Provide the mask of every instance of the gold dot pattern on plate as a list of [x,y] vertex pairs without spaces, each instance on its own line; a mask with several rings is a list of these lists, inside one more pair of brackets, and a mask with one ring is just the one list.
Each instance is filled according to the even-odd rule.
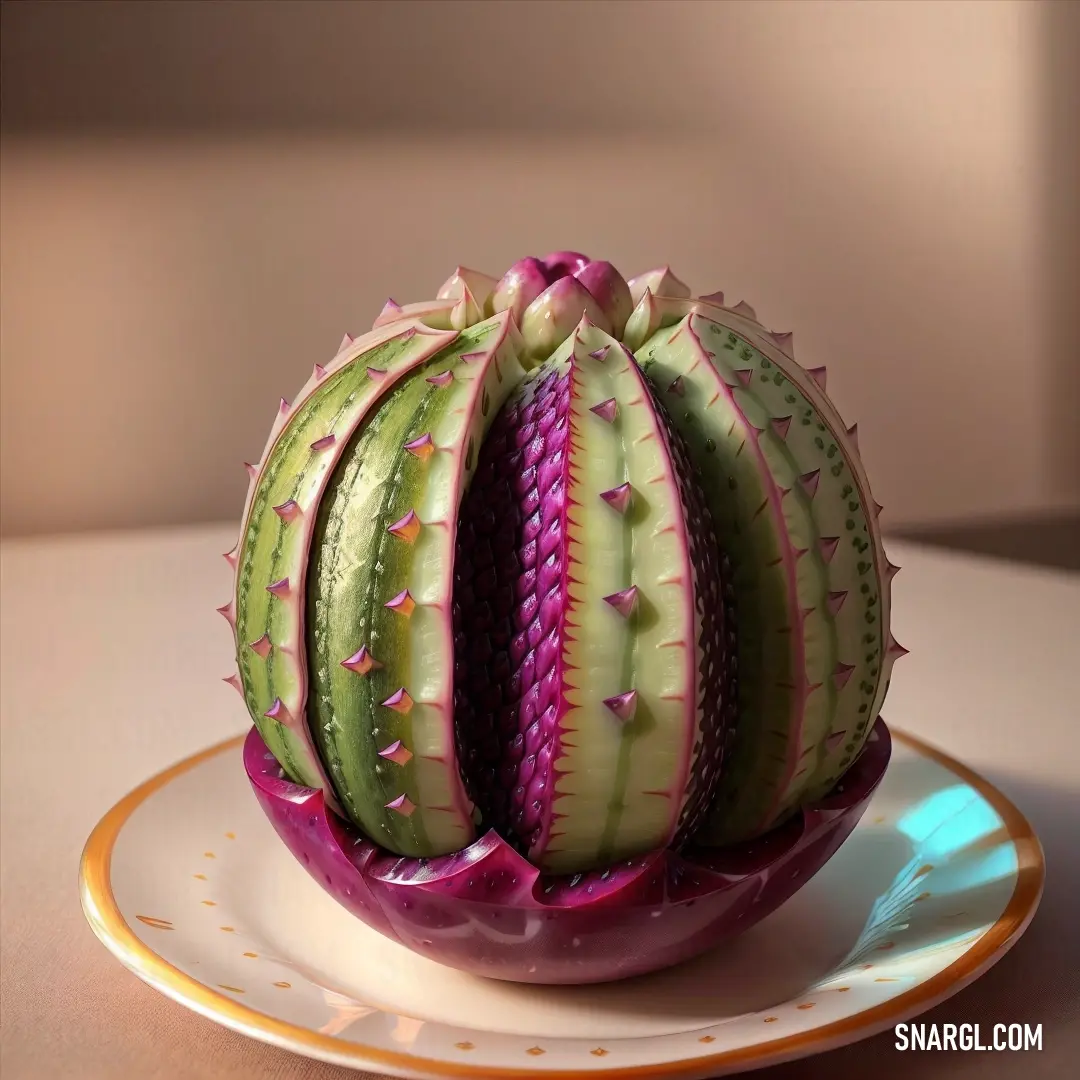
[[228,985],[224,984],[218,984],[219,988],[230,992],[239,994],[243,994],[246,992],[243,989]]
[[201,873],[197,873],[192,876],[197,880],[207,881],[207,876]]
[[211,851],[205,851],[204,854],[204,858],[211,859],[216,859],[216,855]]
[[879,815],[873,819],[872,823],[876,825],[878,824],[882,824],[888,819],[883,815]]
[[211,900],[204,899],[201,902],[203,905],[211,907],[216,906],[216,902]]
[[930,898],[932,894],[928,891],[924,891],[915,897],[915,902],[920,902]]
[[224,834],[227,839],[232,840],[236,840],[236,835],[233,831],[229,831]]
[[546,1052],[544,1049],[538,1046],[535,1046],[530,1048],[525,1052],[532,1056],[539,1056],[545,1054]]
[[701,1043],[705,1043],[707,1044],[716,1041],[715,1036],[707,1035],[702,1037],[697,1040]]
[[247,958],[258,958],[258,953],[248,951],[243,953],[243,956]]
[[146,925],[156,929],[165,930],[172,930],[174,927],[170,921],[142,915],[136,915],[137,920]]
[[291,983],[283,981],[273,982],[273,984],[276,988],[285,989],[291,988]]
[[779,1018],[775,1016],[768,1016],[763,1019],[763,1022],[768,1023],[776,1022]]
[[603,1047],[597,1047],[590,1051],[591,1055],[598,1057],[606,1056],[610,1052]]
[[836,988],[836,992],[841,993],[848,992],[851,988],[848,986],[842,986]]
[[221,926],[220,928],[223,932],[230,933],[235,933],[235,928],[231,926]]
[[934,867],[930,864],[923,864],[915,873],[914,877],[918,878],[926,875],[933,871]]
[[808,1010],[815,1007],[816,1002],[807,1002],[797,1006],[797,1009],[801,1011]]
[[878,977],[873,981],[880,983],[898,981],[898,979],[893,977]]
[[456,1048],[463,1051],[471,1051],[476,1047],[472,1042],[464,1041],[455,1043]]
[[888,941],[876,947],[878,951],[888,951],[895,948],[895,942]]

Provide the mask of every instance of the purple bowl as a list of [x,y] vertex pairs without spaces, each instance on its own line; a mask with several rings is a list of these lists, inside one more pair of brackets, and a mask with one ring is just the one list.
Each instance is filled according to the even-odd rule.
[[750,842],[718,849],[681,852],[663,850],[574,877],[545,877],[492,830],[456,854],[428,860],[399,857],[380,849],[327,809],[321,792],[283,780],[281,770],[254,728],[244,746],[244,766],[261,806],[283,841],[320,885],[348,910],[382,934],[437,962],[479,975],[516,982],[575,984],[611,981],[662,969],[697,955],[749,928],[782,904],[832,857],[857,824],[888,765],[892,744],[886,724],[879,718],[863,751],[830,794],[778,828]]

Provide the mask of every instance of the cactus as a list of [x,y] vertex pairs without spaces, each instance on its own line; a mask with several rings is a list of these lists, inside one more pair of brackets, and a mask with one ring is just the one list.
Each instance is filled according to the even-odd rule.
[[[317,793],[328,812],[308,825],[268,796],[265,779],[252,779],[267,811],[298,854],[327,849],[325,831],[367,845],[353,864],[365,885],[364,916],[386,934],[399,925],[390,896],[419,896],[414,883],[447,887],[434,918],[453,919],[462,867],[476,867],[503,909],[524,905],[532,881],[560,904],[639,905],[676,852],[707,852],[714,869],[730,844],[762,844],[770,852],[796,843],[811,807],[833,806],[857,817],[866,801],[840,797],[858,774],[864,796],[883,771],[888,749],[867,755],[894,661],[903,651],[889,632],[892,575],[855,437],[825,392],[825,368],[802,369],[793,359],[791,335],[766,331],[748,304],[727,305],[721,292],[696,298],[667,266],[626,280],[612,264],[565,251],[517,261],[500,279],[459,266],[430,301],[384,304],[367,335],[345,338],[336,358],[315,368],[294,407],[282,401],[264,454],[253,467],[239,545],[225,557],[236,570],[234,597],[220,610],[234,627],[238,672],[231,676],[297,807]],[[701,877],[702,897],[715,889],[701,862],[688,862]],[[659,945],[645,967],[671,962],[672,950]],[[812,846],[822,862],[836,848]]]

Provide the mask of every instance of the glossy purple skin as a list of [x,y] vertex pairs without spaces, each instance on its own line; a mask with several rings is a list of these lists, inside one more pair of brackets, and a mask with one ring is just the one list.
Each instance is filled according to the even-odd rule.
[[579,271],[585,268],[592,260],[587,256],[578,252],[568,251],[558,251],[547,255],[539,260],[547,271],[550,284],[562,277],[575,275]]
[[455,714],[458,758],[468,793],[479,808],[485,822],[525,850],[539,843],[551,828],[562,685],[561,638],[566,602],[567,539],[566,524],[570,375],[541,374],[503,407],[481,447],[477,468],[459,514],[453,595]]
[[555,984],[606,982],[658,970],[698,955],[751,926],[781,905],[828,861],[855,827],[887,767],[892,742],[880,718],[866,747],[830,795],[766,835],[748,843],[718,850],[677,855],[668,850],[620,863],[606,871],[555,879],[544,877],[492,831],[459,853],[431,860],[408,859],[387,854],[326,810],[321,792],[287,782],[254,728],[243,747],[245,768],[261,807],[287,846],[330,895],[374,929],[425,957],[464,971],[508,981]]

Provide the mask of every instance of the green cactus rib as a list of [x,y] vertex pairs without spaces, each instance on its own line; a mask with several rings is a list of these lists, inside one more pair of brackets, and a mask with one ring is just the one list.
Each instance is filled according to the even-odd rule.
[[852,444],[836,431],[835,411],[812,379],[774,345],[750,342],[745,321],[719,308],[704,314],[698,301],[675,327],[659,329],[638,351],[638,360],[658,388],[700,468],[721,541],[733,558],[739,630],[740,714],[737,738],[703,837],[710,843],[734,842],[761,831],[802,803],[827,791],[861,748],[884,692],[888,641],[885,562],[866,497],[865,482]]
[[305,601],[304,577],[318,504],[331,471],[351,435],[379,399],[407,372],[421,365],[457,336],[453,333],[419,332],[415,326],[403,325],[360,342],[326,370],[317,369],[295,408],[283,405],[249,495],[238,559],[234,603],[238,669],[245,704],[264,739],[288,776],[296,782],[323,789],[333,802],[333,794],[310,737],[305,717],[306,675],[302,631]]
[[[550,873],[567,873],[663,845],[675,834],[686,799],[702,722],[696,699],[699,621],[694,602],[694,579],[676,477],[659,418],[637,365],[618,342],[585,320],[542,369],[569,370],[571,379],[567,477],[568,598],[561,656],[564,704],[556,762],[555,821],[543,852],[532,852]],[[637,589],[635,611],[628,617],[604,600],[633,586]],[[629,715],[620,718],[609,703],[628,693],[635,694]],[[610,496],[624,484],[630,484],[626,505],[620,508]]]
[[314,604],[306,636],[312,687],[309,710],[312,733],[346,815],[383,847],[404,856],[431,857],[459,850],[474,839],[473,809],[462,787],[453,734],[453,650],[450,599],[458,506],[476,462],[476,451],[498,409],[524,376],[517,357],[509,315],[501,315],[463,331],[452,345],[421,371],[414,371],[354,437],[330,483],[319,512],[307,588]]

